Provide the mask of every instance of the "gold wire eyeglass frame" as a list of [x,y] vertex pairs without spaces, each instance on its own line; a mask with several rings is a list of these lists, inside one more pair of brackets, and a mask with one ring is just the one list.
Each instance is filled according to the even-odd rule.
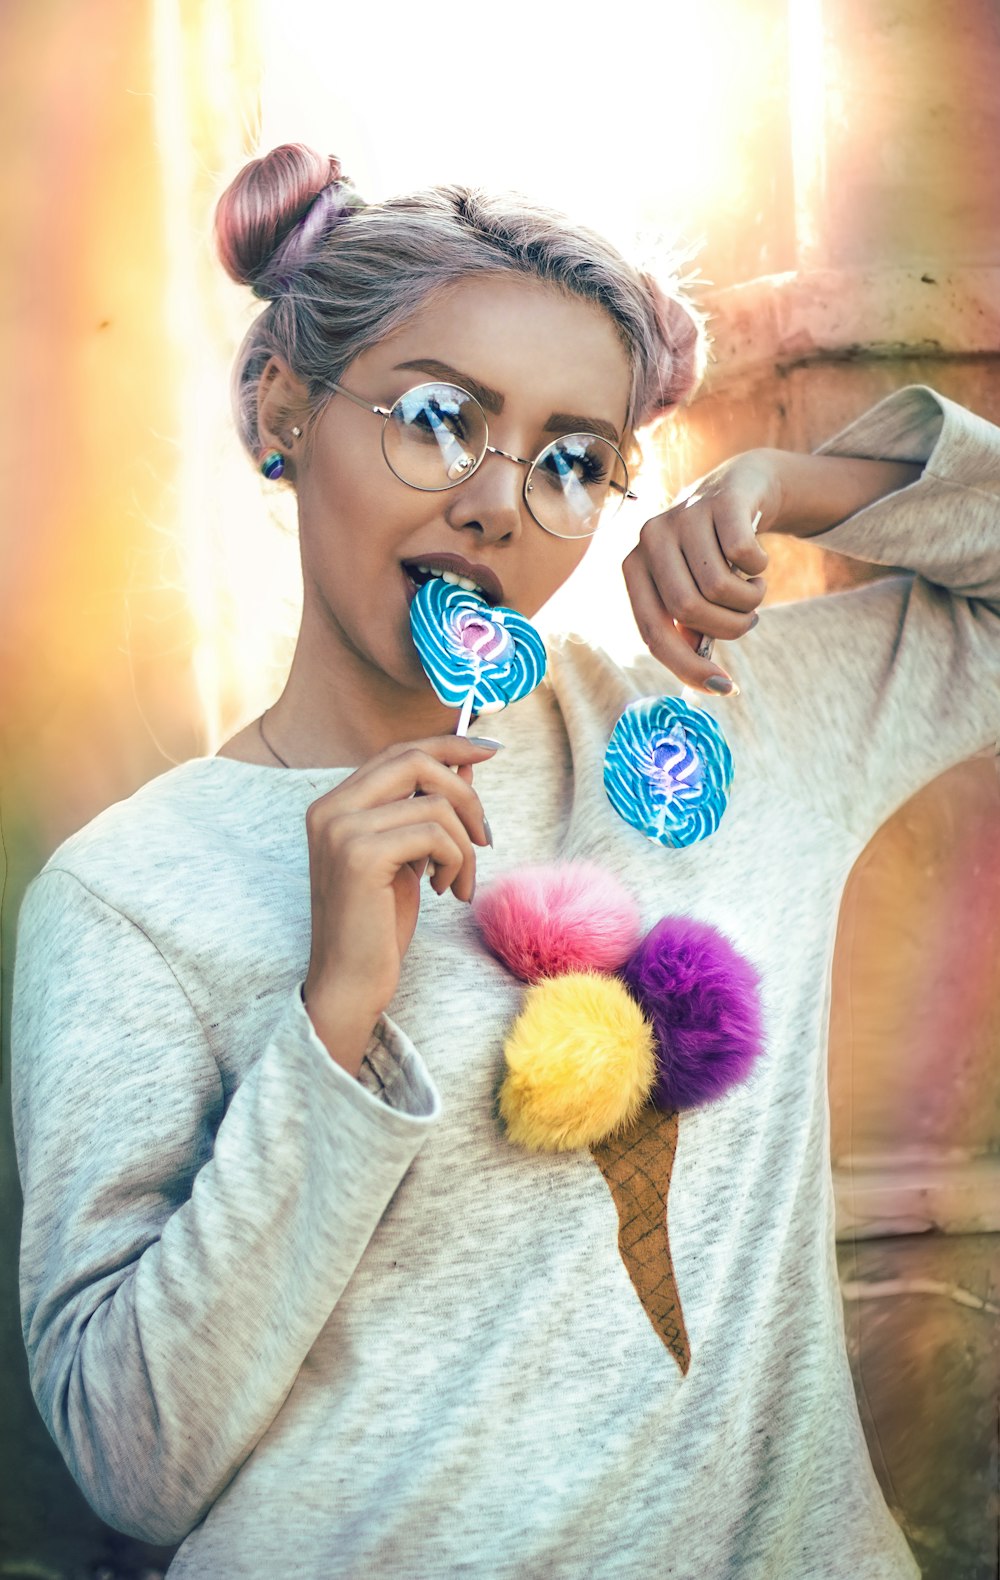
[[[349,391],[338,383],[331,381],[330,387],[360,407],[383,418],[381,449],[386,463],[395,476],[407,486],[423,492],[443,492],[459,486],[479,468],[487,453],[497,455],[530,469],[525,477],[523,493],[528,510],[538,525],[549,534],[569,541],[593,536],[601,527],[602,521],[589,533],[559,534],[539,520],[528,497],[531,487],[531,476],[541,457],[556,444],[571,437],[596,438],[613,450],[621,464],[626,481],[624,486],[611,481],[607,485],[623,495],[614,514],[625,500],[637,500],[638,496],[630,490],[628,468],[617,446],[602,435],[585,433],[561,435],[540,450],[533,461],[515,456],[489,444],[489,429],[485,412],[474,396],[459,385],[446,384],[439,380],[429,383],[416,385],[399,396],[390,408],[376,405]],[[444,387],[455,389],[480,411],[487,440],[483,452],[463,475],[437,489],[426,489],[399,476],[385,452],[385,433],[389,418],[400,403],[423,389],[440,389]]]

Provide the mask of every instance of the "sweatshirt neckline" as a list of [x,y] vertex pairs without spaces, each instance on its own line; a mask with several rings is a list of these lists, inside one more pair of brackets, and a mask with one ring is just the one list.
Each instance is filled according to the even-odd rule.
[[224,765],[226,771],[235,770],[264,777],[272,776],[276,782],[301,782],[336,776],[345,776],[355,772],[358,765],[341,765],[301,767],[254,763],[239,759],[212,754],[189,759],[191,766]]
[[[329,783],[358,771],[359,764],[306,767],[287,767],[278,764],[254,763],[213,753],[187,759],[189,766],[225,764],[227,770],[240,770],[247,774],[261,776],[258,782],[263,783],[265,776],[271,775],[275,783],[303,784],[310,785],[318,781]],[[502,712],[508,738],[505,744],[510,745],[517,737],[519,726],[528,726],[543,698],[551,693],[551,685],[548,673],[530,695]],[[485,727],[481,733],[489,734],[489,728]],[[488,719],[484,719],[484,726],[488,726]],[[219,771],[213,768],[209,772]]]
[[215,754],[211,754],[190,759],[195,763],[220,763],[244,769],[261,770],[266,773],[273,773],[285,776],[291,774],[346,772],[353,772],[358,765],[337,765],[298,767],[290,765],[255,763],[240,759]]

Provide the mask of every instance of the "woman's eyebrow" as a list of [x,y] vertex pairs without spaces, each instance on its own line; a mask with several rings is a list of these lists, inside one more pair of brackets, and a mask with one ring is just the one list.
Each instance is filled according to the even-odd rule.
[[543,431],[567,433],[574,432],[588,432],[595,433],[609,440],[617,446],[620,442],[619,434],[613,425],[601,419],[587,416],[557,412],[552,414],[544,426]]
[[[397,365],[394,370],[411,370],[424,371],[459,383],[476,398],[486,411],[497,414],[503,409],[504,396],[470,376],[436,359],[427,358],[408,361]],[[597,433],[617,445],[621,442],[617,430],[603,419],[557,412],[552,414],[542,430],[548,432],[568,432],[583,431]]]
[[487,412],[498,414],[504,406],[504,397],[498,392],[467,375],[436,359],[425,358],[409,361],[395,365],[398,370],[418,370],[461,383],[479,402]]

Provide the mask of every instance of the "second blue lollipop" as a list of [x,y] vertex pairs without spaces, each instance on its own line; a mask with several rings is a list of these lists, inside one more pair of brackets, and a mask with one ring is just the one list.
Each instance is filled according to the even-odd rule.
[[721,729],[709,713],[672,696],[642,698],[630,704],[619,717],[609,741],[604,763],[604,784],[611,803],[622,818],[651,840],[667,846],[686,846],[713,834],[726,808],[734,771],[732,755]]

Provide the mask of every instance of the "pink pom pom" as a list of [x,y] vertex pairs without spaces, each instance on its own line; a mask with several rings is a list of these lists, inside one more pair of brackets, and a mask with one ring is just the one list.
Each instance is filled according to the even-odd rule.
[[635,900],[617,879],[597,865],[582,860],[525,866],[494,882],[477,897],[471,910],[489,949],[519,978],[528,982],[581,970],[614,971],[629,957],[642,935],[642,922]]

